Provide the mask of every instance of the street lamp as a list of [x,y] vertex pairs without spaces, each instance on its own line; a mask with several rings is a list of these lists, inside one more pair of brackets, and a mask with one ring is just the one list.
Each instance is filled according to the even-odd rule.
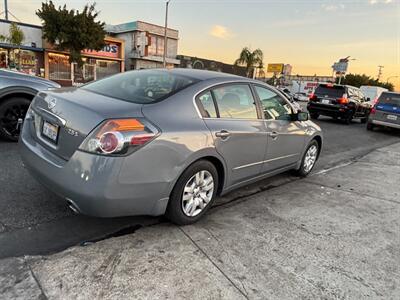
[[163,60],[163,67],[166,68],[166,61],[167,43],[167,28],[168,14],[168,10],[169,2],[172,0],[167,0],[166,2],[165,19],[164,37],[164,43]]

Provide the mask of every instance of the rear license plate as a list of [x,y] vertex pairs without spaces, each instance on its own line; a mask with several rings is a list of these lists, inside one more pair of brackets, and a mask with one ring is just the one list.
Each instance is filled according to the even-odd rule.
[[54,142],[57,142],[59,127],[58,125],[54,125],[46,121],[44,121],[42,131],[43,136],[47,137],[49,139]]
[[322,99],[321,103],[324,104],[330,104],[330,100]]
[[393,115],[387,115],[387,119],[395,121],[397,120],[397,116]]

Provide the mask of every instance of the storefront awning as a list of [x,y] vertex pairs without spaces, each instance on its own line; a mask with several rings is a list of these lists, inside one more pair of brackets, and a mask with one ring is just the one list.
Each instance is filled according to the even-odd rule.
[[0,43],[0,48],[14,49],[18,49],[18,48],[23,50],[27,50],[40,52],[44,52],[44,50],[43,48],[39,48],[28,46],[23,45],[19,46],[14,45],[12,44],[4,43]]

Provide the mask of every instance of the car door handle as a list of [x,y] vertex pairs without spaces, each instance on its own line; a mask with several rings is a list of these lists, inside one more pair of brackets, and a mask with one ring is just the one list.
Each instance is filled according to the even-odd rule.
[[272,132],[269,134],[272,139],[276,139],[278,137],[279,133],[278,133],[274,131],[275,132]]
[[232,134],[231,133],[225,130],[221,130],[221,131],[215,133],[215,136],[218,137],[222,138],[223,139],[228,137]]

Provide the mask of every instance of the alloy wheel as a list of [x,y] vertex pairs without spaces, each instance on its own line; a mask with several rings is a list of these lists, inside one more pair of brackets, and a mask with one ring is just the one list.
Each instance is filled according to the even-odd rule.
[[12,104],[5,108],[5,109],[0,117],[0,125],[3,129],[5,133],[11,137],[16,138],[19,136],[22,124],[29,106],[25,104]]

